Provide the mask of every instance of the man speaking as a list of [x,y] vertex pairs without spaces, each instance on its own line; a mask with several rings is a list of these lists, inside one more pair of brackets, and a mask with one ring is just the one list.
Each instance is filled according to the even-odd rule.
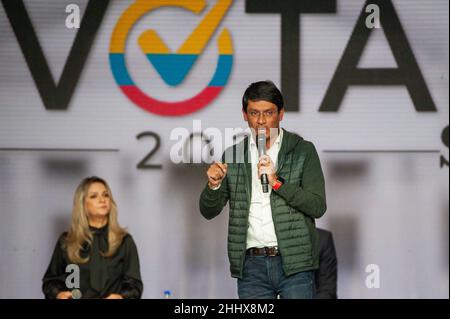
[[[229,200],[230,204],[228,235],[228,254],[232,277],[238,278],[238,296],[242,298],[314,298],[314,270],[318,268],[319,259],[318,246],[318,238],[315,227],[315,219],[320,217],[326,212],[325,186],[323,174],[317,152],[312,143],[295,134],[280,128],[284,113],[283,97],[277,87],[270,81],[260,81],[250,85],[245,92],[242,101],[242,110],[244,119],[248,124],[252,132],[250,136],[226,150],[221,163],[213,163],[207,171],[208,182],[200,196],[199,204],[202,215],[210,220],[219,214]],[[263,185],[267,179],[268,189]]]

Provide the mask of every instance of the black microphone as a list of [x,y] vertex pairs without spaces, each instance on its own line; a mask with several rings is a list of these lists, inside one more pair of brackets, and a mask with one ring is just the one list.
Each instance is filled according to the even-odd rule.
[[[265,128],[259,128],[258,131],[257,139],[258,151],[259,157],[266,154],[266,132]],[[261,179],[262,189],[265,194],[269,191],[268,184],[268,178],[267,174],[262,174],[260,178]]]

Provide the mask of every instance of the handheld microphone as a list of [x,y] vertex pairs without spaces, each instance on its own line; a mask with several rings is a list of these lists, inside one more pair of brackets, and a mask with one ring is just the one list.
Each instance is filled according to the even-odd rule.
[[72,299],[81,299],[82,295],[81,291],[78,289],[74,289],[71,291],[72,297]]
[[[258,131],[257,139],[258,151],[259,157],[266,154],[266,132],[265,128],[259,128]],[[262,189],[264,193],[267,193],[269,189],[268,186],[268,178],[267,174],[262,174],[260,178],[261,179]]]

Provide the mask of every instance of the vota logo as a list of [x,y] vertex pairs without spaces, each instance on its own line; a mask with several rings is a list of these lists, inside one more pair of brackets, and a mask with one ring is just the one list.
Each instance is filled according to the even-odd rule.
[[[206,106],[220,94],[227,82],[232,68],[233,60],[233,49],[230,32],[225,28],[220,30],[217,42],[219,54],[214,74],[206,87],[194,96],[188,99],[174,102],[162,101],[149,96],[140,89],[133,80],[127,68],[125,54],[126,42],[129,34],[136,22],[145,15],[157,8],[171,6],[184,8],[196,14],[202,12],[206,5],[205,0],[137,0],[122,14],[116,25],[111,38],[109,59],[113,75],[122,92],[136,105],[149,112],[166,116],[178,116],[192,113]],[[221,22],[232,4],[233,0],[218,0],[176,52],[171,52],[166,44],[156,31],[151,29],[144,32],[138,37],[138,44],[150,63],[165,83],[170,86],[176,86],[183,82],[214,33],[219,27]]]

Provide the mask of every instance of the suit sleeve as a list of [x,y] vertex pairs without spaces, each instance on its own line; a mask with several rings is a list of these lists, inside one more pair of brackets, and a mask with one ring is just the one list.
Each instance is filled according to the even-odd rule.
[[320,244],[320,257],[319,268],[316,274],[316,299],[337,299],[337,261],[335,248],[333,239],[331,233],[326,232],[324,233],[320,232],[319,235],[321,243]]

